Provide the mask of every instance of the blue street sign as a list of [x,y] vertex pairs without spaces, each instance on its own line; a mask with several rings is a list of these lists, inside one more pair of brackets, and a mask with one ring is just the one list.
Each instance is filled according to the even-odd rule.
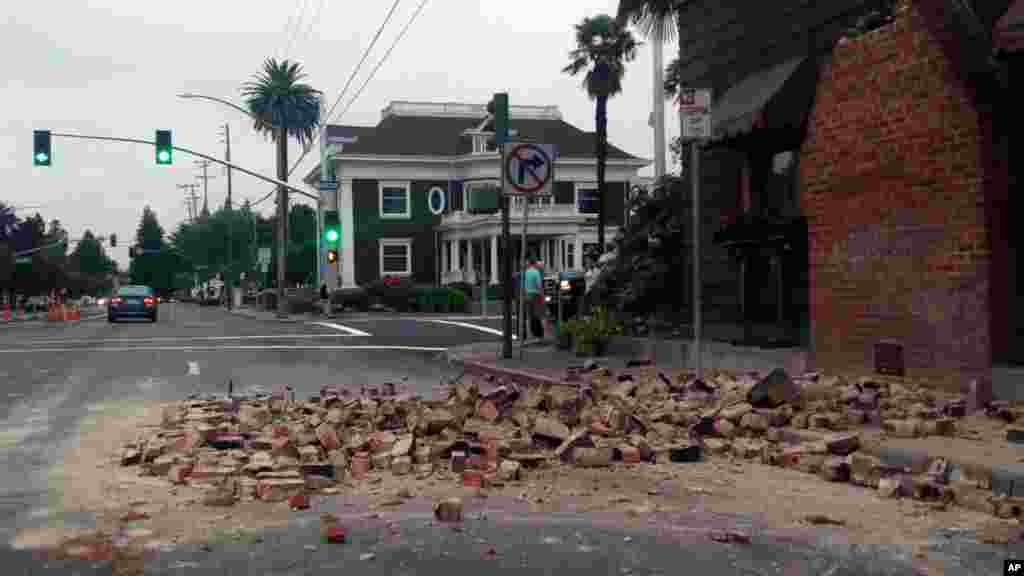
[[318,189],[321,191],[335,191],[339,189],[339,184],[337,181],[321,180],[318,185]]

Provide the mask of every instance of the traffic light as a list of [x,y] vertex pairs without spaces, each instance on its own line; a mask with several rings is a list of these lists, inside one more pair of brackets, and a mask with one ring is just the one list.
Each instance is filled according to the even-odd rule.
[[337,250],[333,249],[329,249],[327,252],[327,261],[332,264],[337,262],[338,258],[338,254]]
[[110,237],[110,246],[112,247],[116,247],[117,245],[116,238],[116,234],[111,234]]
[[130,246],[132,247],[129,247],[129,257],[131,258],[135,258],[136,254],[136,250],[134,246]]
[[509,101],[507,93],[496,93],[488,104],[487,109],[488,113],[493,116],[494,135],[495,144],[502,145],[507,141],[509,125]]
[[156,163],[160,165],[168,165],[172,164],[172,139],[170,130],[156,130]]
[[34,145],[33,162],[35,166],[50,166],[52,161],[51,144],[51,133],[47,130],[34,130]]
[[324,237],[329,246],[333,246],[336,247],[340,238],[340,222],[338,210],[328,210],[324,212]]

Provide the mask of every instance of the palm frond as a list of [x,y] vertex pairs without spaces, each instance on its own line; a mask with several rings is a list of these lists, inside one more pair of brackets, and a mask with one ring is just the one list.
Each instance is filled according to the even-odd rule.
[[651,38],[656,28],[660,30],[662,43],[668,43],[675,39],[676,33],[676,19],[682,7],[686,3],[679,0],[620,0],[616,17],[619,24],[624,25],[628,22],[634,24],[644,37]]
[[278,138],[274,126],[285,127],[286,136],[294,137],[303,145],[311,141],[321,121],[319,96],[321,92],[302,82],[306,76],[302,71],[301,64],[288,60],[278,61],[272,57],[264,61],[261,72],[254,75],[251,81],[243,83],[240,90],[247,107],[254,117],[254,129],[268,135],[273,139]]

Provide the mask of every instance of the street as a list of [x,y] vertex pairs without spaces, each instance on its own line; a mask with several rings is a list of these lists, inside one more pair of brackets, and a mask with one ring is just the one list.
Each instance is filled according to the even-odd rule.
[[[81,322],[9,326],[0,333],[5,392],[0,401],[0,456],[2,463],[0,519],[6,542],[31,549],[15,536],[37,528],[91,528],[96,520],[88,513],[62,513],[68,503],[60,488],[73,480],[62,476],[68,448],[77,446],[79,427],[96,415],[130,402],[179,400],[191,393],[225,393],[230,379],[237,393],[290,384],[299,398],[317,393],[322,385],[344,385],[357,392],[361,386],[395,382],[409,391],[431,397],[442,379],[456,374],[439,356],[445,348],[495,339],[496,319],[356,315],[328,320],[287,322],[236,315],[219,308],[180,304],[162,304],[159,321],[108,324],[104,315],[86,314]],[[717,514],[698,505],[677,513],[659,513],[640,519],[610,512],[537,514],[508,498],[477,499],[466,493],[466,522],[455,530],[433,523],[428,499],[412,498],[399,507],[376,512],[356,495],[339,495],[336,504],[351,529],[348,545],[324,545],[318,537],[317,511],[333,509],[331,499],[289,517],[286,526],[252,530],[245,535],[212,542],[154,543],[146,561],[147,573],[259,573],[319,573],[357,561],[362,573],[472,573],[486,568],[513,572],[593,572],[615,574],[667,574],[676,572],[681,558],[707,574],[764,574],[767,569],[782,574],[912,574],[906,549],[882,546],[862,548],[844,543],[840,533],[829,528],[779,530],[753,515]],[[15,568],[4,573],[109,573],[110,562],[54,561],[38,551],[3,548]],[[752,535],[750,543],[711,543],[707,537],[711,529],[738,529]],[[943,545],[969,540],[955,534],[935,537]],[[1000,558],[1000,553],[982,549],[988,565]]]

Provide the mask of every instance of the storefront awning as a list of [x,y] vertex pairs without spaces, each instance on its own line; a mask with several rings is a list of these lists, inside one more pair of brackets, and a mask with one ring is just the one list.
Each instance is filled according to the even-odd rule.
[[712,106],[713,142],[721,142],[749,134],[756,128],[781,129],[798,129],[802,127],[812,104],[817,80],[817,62],[812,58],[801,56],[755,73],[728,89]]
[[1024,0],[1016,0],[1009,9],[997,22],[994,33],[994,42],[997,50],[1011,52],[1024,49]]

